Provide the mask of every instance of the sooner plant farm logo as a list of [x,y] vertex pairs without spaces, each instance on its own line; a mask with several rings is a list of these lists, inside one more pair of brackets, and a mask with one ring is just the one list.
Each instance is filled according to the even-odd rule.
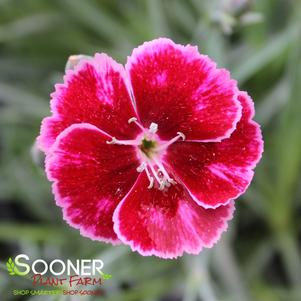
[[[13,260],[10,256],[6,263],[8,274],[12,276],[23,276],[27,278],[31,278],[33,286],[43,286],[60,288],[59,293],[66,295],[68,294],[73,295],[92,294],[93,290],[73,290],[78,287],[89,286],[100,286],[103,280],[107,280],[111,278],[111,274],[104,273],[102,270],[104,266],[103,260],[97,259],[78,259],[74,261],[68,259],[64,261],[60,259],[55,259],[50,262],[47,262],[42,259],[30,260],[29,256],[25,254],[19,254]],[[35,291],[23,290],[23,294],[29,294],[33,295]],[[18,290],[14,290],[14,294],[18,294]],[[49,292],[55,292],[54,291],[47,291]]]

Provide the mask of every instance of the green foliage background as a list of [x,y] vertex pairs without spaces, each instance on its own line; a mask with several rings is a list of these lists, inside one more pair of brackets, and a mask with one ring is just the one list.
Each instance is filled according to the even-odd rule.
[[[12,277],[7,274],[5,261],[19,253],[29,254],[32,259],[41,258],[52,259],[101,258],[105,264],[105,272],[114,276],[104,284],[105,296],[94,300],[144,301],[213,301],[217,300],[240,301],[301,301],[301,262],[300,245],[301,223],[300,215],[301,191],[300,161],[301,157],[301,1],[297,0],[119,0],[0,0],[0,258],[0,300],[23,300],[28,298],[12,297],[12,288],[31,288],[31,280],[18,277]],[[55,82],[61,81],[65,63],[70,54],[92,54],[97,51],[107,53],[123,64],[134,46],[159,36],[168,36],[180,43],[189,43],[198,45],[201,52],[209,55],[217,61],[219,66],[228,68],[242,89],[249,91],[256,103],[256,120],[261,123],[265,140],[265,152],[248,192],[236,204],[236,213],[228,232],[213,249],[204,251],[198,256],[184,256],[177,260],[161,260],[157,258],[140,256],[124,246],[113,247],[81,237],[78,232],[66,225],[61,216],[61,212],[55,205],[48,181],[39,165],[38,155],[32,148],[42,118],[49,114],[49,96]],[[29,300],[78,300],[60,296],[56,297],[28,297]],[[91,297],[80,297],[80,300],[93,300]]]

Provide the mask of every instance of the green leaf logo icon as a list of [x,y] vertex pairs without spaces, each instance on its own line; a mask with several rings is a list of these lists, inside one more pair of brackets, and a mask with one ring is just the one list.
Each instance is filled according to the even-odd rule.
[[103,272],[100,272],[100,275],[104,278],[102,279],[107,280],[113,277],[112,276],[111,274],[107,274]]
[[19,272],[16,266],[15,265],[14,261],[13,261],[10,257],[6,263],[7,270],[10,276],[11,275],[19,275]]
[[105,274],[102,275],[105,280],[107,280],[111,278],[113,276],[110,274],[103,273]]

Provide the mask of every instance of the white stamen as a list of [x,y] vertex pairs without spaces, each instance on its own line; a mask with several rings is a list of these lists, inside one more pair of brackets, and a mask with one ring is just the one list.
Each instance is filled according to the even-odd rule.
[[[162,166],[162,167],[157,169],[157,171],[155,170],[154,165],[152,165],[150,164],[149,166],[153,175],[155,179],[158,183],[159,185],[159,189],[162,190],[166,187],[170,187],[172,183],[173,184],[177,184],[176,183],[172,178],[171,179],[167,172],[163,166],[159,161],[157,161],[156,160],[155,165],[157,165],[157,167]],[[146,167],[146,172],[148,173],[147,169]],[[149,186],[153,186],[153,184]],[[159,162],[159,164],[156,163]],[[160,174],[161,172],[161,176]]]
[[159,168],[159,170],[163,175],[166,179],[168,184],[170,183],[172,184],[176,184],[176,182],[171,178],[163,165],[158,159],[155,158],[153,159],[156,164]]
[[134,122],[143,132],[145,132],[145,128],[138,122],[136,117],[133,117],[129,119],[128,122],[129,124]]
[[158,130],[158,124],[152,122],[150,125],[149,129],[150,133],[155,134]]
[[138,166],[136,170],[140,173],[144,171],[144,169],[146,173],[149,181],[150,182],[148,188],[149,189],[151,189],[153,187],[154,183],[154,178],[151,176],[147,166],[146,162],[142,162],[144,163],[140,163],[142,164]]
[[[107,144],[129,145],[133,146],[137,146],[137,152],[145,152],[139,148],[143,145],[143,138],[156,143],[154,143],[155,149],[149,154],[142,154],[142,156],[145,160],[136,168],[137,172],[140,173],[145,172],[149,181],[148,189],[154,188],[155,182],[159,183],[158,184],[158,189],[162,190],[176,184],[176,181],[170,177],[166,169],[161,161],[161,155],[167,148],[167,147],[180,139],[184,140],[186,139],[185,135],[181,132],[177,132],[177,136],[168,141],[157,141],[157,136],[155,135],[158,130],[158,124],[152,122],[149,127],[149,129],[146,129],[138,122],[136,117],[133,117],[128,120],[128,124],[134,123],[143,131],[142,139],[140,134],[135,140],[119,140],[114,137],[113,136],[111,141],[106,141]],[[146,159],[145,155],[148,157]]]
[[149,166],[153,175],[159,184],[161,185],[161,181],[162,182],[158,175],[158,174],[155,169],[153,165],[151,163]]
[[151,176],[147,166],[146,165],[145,169],[147,176],[150,182],[148,188],[149,189],[151,189],[154,185],[154,178]]
[[165,149],[170,145],[177,141],[178,139],[182,138],[183,142],[186,138],[186,136],[181,132],[177,132],[177,136],[176,136],[167,142],[162,144],[159,148],[160,150]]
[[106,141],[107,144],[112,144],[125,145],[129,145],[136,146],[140,144],[140,142],[135,140],[119,140],[114,137],[113,136],[111,141]]

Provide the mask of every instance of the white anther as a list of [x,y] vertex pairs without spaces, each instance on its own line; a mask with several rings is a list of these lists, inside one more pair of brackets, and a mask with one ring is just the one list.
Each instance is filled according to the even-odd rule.
[[170,187],[171,185],[171,184],[167,179],[164,183],[164,184],[166,187]]
[[165,187],[169,188],[171,185],[167,179],[163,179],[160,183],[159,190],[164,190]]
[[128,122],[129,124],[134,122],[144,133],[145,129],[139,122],[138,122],[136,117],[133,117],[129,119]]
[[163,181],[160,183],[159,190],[164,190],[165,186],[165,182]]
[[181,132],[177,132],[177,136],[178,135],[182,138],[183,142],[186,138],[186,136]]
[[128,122],[129,124],[133,122],[136,122],[137,120],[137,118],[135,117],[133,117],[129,119]]
[[172,178],[168,180],[169,183],[173,185],[176,185],[178,183],[173,179]]
[[155,134],[158,130],[158,124],[152,122],[150,125],[149,129],[150,133]]
[[106,141],[107,144],[117,144],[117,139],[114,137],[113,136],[111,141]]
[[140,164],[142,165],[140,165],[136,168],[137,172],[141,173],[142,172],[146,169],[146,163],[144,162],[142,163]]
[[149,177],[149,182],[150,180],[149,186],[146,188],[150,189],[153,188],[154,184],[154,178],[153,177]]

